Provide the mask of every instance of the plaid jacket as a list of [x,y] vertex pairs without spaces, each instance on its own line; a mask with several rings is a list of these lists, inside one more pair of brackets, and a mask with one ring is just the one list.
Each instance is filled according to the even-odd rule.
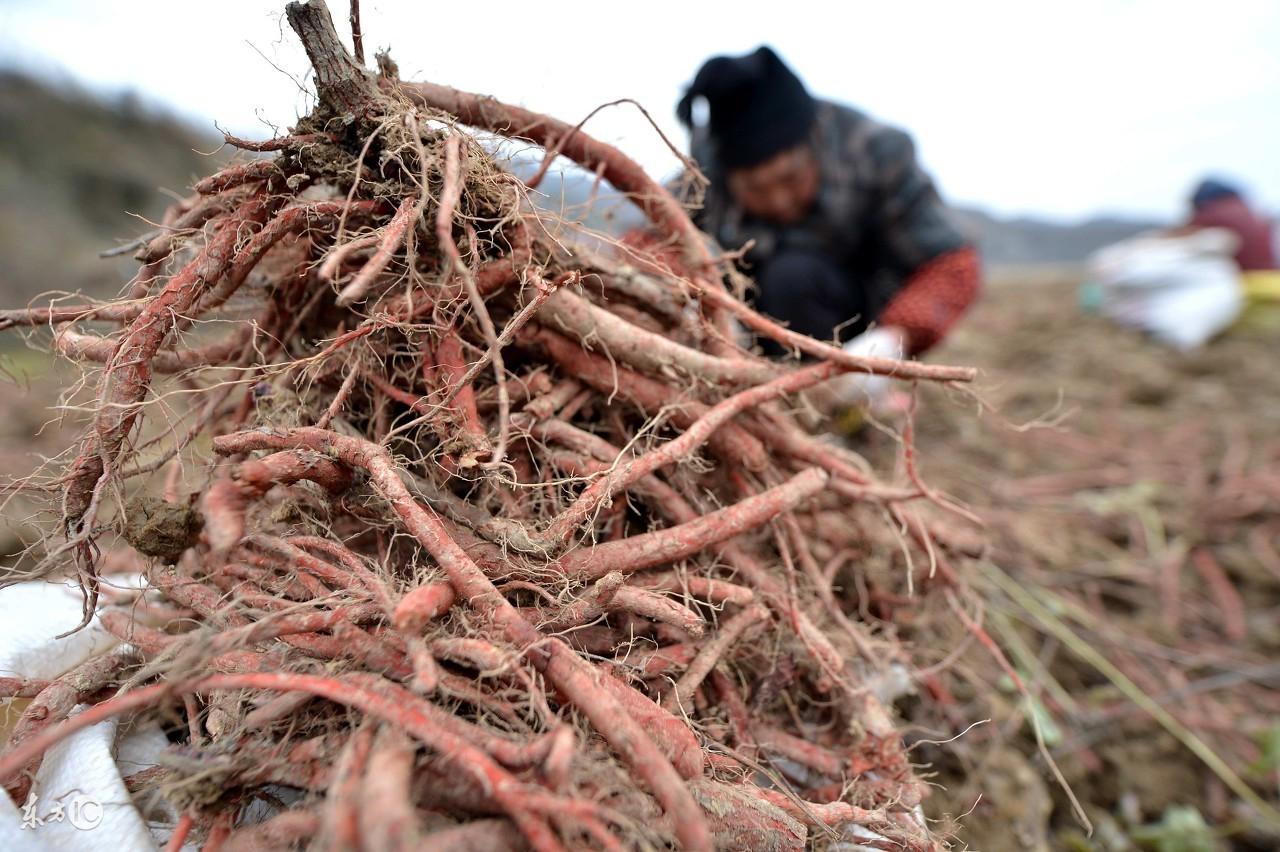
[[756,245],[745,258],[749,265],[763,265],[781,250],[802,249],[819,252],[837,261],[846,271],[851,286],[864,288],[871,315],[863,321],[876,319],[908,279],[933,259],[969,245],[969,241],[956,229],[930,177],[919,167],[911,137],[903,131],[880,123],[855,109],[820,101],[812,140],[821,172],[819,196],[807,219],[791,225],[779,225],[747,216],[731,198],[709,139],[702,128],[695,132],[691,154],[710,181],[700,208],[694,211],[694,221],[726,250],[738,249],[753,239]]

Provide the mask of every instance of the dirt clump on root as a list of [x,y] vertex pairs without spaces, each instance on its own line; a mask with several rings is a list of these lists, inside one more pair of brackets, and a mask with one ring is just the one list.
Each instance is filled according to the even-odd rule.
[[170,503],[145,495],[134,500],[127,508],[121,536],[138,552],[166,564],[172,564],[189,548],[195,545],[202,523],[201,515],[189,506]]

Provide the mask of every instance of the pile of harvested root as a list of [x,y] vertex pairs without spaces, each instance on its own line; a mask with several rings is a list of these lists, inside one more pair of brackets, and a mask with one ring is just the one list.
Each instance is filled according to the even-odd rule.
[[[286,137],[237,146],[263,153],[206,178],[138,254],[143,267],[122,300],[60,304],[4,314],[4,324],[51,328],[59,353],[101,366],[85,437],[57,482],[66,541],[50,548],[43,569],[74,564],[86,591],[86,612],[127,644],[50,683],[2,682],[6,695],[35,696],[0,759],[0,780],[20,803],[45,749],[72,731],[114,715],[158,712],[173,722],[180,755],[127,780],[139,792],[158,789],[184,810],[175,841],[205,836],[209,848],[275,848],[318,841],[336,848],[800,848],[842,840],[875,849],[935,849],[918,807],[924,793],[888,707],[911,664],[904,648],[843,610],[832,580],[865,545],[864,518],[878,516],[910,557],[902,588],[936,585],[961,606],[913,500],[945,501],[921,484],[907,441],[901,486],[880,483],[859,456],[806,433],[793,411],[800,393],[847,369],[917,380],[969,381],[971,370],[854,357],[761,318],[726,289],[733,258],[713,256],[679,205],[620,152],[559,121],[436,85],[401,83],[386,57],[376,78],[342,48],[323,2],[289,5],[288,18],[312,59],[320,105]],[[577,248],[527,202],[524,184],[497,167],[479,135],[461,125],[565,155],[626,193],[649,216],[655,244],[681,264]],[[145,554],[146,592],[122,593],[100,583],[102,565],[127,566],[130,554]],[[735,324],[809,356],[805,362],[773,363],[739,346]],[[244,816],[259,798],[280,811],[264,822]],[[163,481],[163,499],[146,497],[152,479]]]

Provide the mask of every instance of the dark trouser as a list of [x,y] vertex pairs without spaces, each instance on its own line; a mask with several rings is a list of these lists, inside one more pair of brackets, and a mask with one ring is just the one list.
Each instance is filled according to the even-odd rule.
[[[869,317],[864,292],[832,258],[818,252],[802,250],[781,251],[762,265],[757,275],[758,293],[755,306],[760,312],[783,322],[792,330],[829,342],[837,334],[842,343],[865,330],[874,317]],[[763,340],[762,345],[769,355],[779,355],[784,351],[771,341]]]

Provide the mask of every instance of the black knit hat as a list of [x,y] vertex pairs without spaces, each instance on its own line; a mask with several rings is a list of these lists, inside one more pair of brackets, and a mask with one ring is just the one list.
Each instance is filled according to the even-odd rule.
[[693,127],[693,106],[698,98],[705,98],[709,107],[709,132],[719,158],[727,168],[748,167],[762,162],[806,139],[816,116],[816,104],[799,79],[768,46],[762,46],[753,53],[740,57],[717,56],[704,63],[678,105],[677,116],[688,127]]
[[1196,187],[1191,198],[1192,208],[1198,210],[1215,201],[1225,198],[1233,197],[1238,198],[1242,196],[1241,191],[1233,184],[1226,180],[1212,177],[1202,180]]

